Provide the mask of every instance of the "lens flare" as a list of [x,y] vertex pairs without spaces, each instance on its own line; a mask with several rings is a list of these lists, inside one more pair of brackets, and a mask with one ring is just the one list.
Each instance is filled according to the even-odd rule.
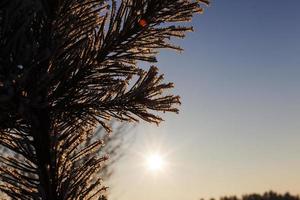
[[161,156],[157,154],[152,154],[154,155],[149,155],[149,157],[147,159],[147,166],[150,170],[155,171],[157,171],[163,169],[164,165],[165,164],[163,159],[162,156]]

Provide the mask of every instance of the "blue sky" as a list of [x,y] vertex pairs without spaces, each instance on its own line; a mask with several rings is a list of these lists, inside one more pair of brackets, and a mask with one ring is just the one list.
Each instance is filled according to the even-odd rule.
[[[137,139],[126,157],[121,161],[112,180],[112,188],[113,198],[121,200],[137,199],[154,200],[195,200],[201,197],[217,197],[225,195],[259,192],[272,189],[281,192],[289,191],[300,194],[300,122],[300,1],[296,0],[215,0],[203,15],[196,16],[192,22],[196,32],[189,33],[184,40],[177,41],[185,50],[182,54],[163,50],[158,58],[158,65],[168,81],[176,82],[174,92],[183,98],[180,115],[169,114],[165,115],[165,122],[158,127],[154,125],[142,124],[136,129]],[[147,174],[144,168],[139,166],[142,161],[141,154],[148,152],[149,146],[153,149],[157,148],[163,153],[167,152],[166,159],[171,164],[160,174]]]

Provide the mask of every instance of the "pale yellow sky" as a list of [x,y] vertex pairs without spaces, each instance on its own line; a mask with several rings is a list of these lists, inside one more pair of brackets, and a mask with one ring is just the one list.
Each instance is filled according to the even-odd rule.
[[[294,194],[300,194],[299,179],[300,181],[300,173],[298,173],[300,165],[300,159],[292,161],[287,153],[298,154],[299,150],[296,146],[299,141],[299,137],[292,143],[285,141],[279,142],[287,149],[270,149],[262,150],[263,143],[252,144],[241,151],[243,147],[237,142],[236,147],[214,147],[208,148],[196,146],[191,138],[186,138],[176,143],[171,142],[166,139],[172,135],[164,126],[159,128],[149,125],[138,128],[139,132],[135,143],[124,159],[120,161],[111,183],[111,200],[122,200],[139,199],[148,200],[156,199],[160,200],[169,199],[175,200],[217,197],[224,195],[240,195],[246,193],[257,192],[262,193],[271,189],[280,192],[290,192]],[[150,171],[143,165],[145,161],[142,155],[148,155],[149,147],[153,147],[154,152],[161,152],[166,155],[165,158],[168,163],[162,171],[155,173]],[[215,141],[209,141],[216,144],[220,142],[215,137]],[[265,158],[263,154],[270,154]]]

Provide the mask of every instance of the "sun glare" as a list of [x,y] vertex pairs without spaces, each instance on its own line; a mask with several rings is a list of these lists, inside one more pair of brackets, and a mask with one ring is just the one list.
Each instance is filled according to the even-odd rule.
[[147,159],[147,165],[149,169],[153,171],[157,171],[163,169],[164,165],[165,164],[163,159],[162,156],[161,156],[157,154],[152,154],[154,155],[150,155]]

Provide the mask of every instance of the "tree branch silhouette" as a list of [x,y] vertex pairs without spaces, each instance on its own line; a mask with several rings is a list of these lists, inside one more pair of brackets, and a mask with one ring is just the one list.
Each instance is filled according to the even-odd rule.
[[193,14],[202,12],[201,4],[209,4],[206,0],[191,1],[187,0],[64,0],[1,0],[0,5],[0,144],[18,157],[7,154],[0,156],[0,176],[1,180],[0,189],[11,198],[24,200],[35,199],[52,200],[99,199],[106,188],[102,183],[101,177],[97,176],[103,167],[107,156],[97,154],[103,147],[104,140],[96,140],[88,145],[84,145],[86,141],[93,137],[97,126],[102,125],[107,131],[111,131],[108,122],[113,118],[124,121],[136,121],[140,119],[152,123],[160,123],[162,119],[158,112],[178,112],[179,96],[165,95],[165,91],[173,87],[173,83],[163,83],[163,76],[158,73],[158,68],[152,65],[148,71],[138,66],[139,61],[154,63],[159,49],[165,48],[181,50],[181,48],[170,43],[170,39],[175,37],[182,38],[186,31],[192,31],[191,27],[179,26],[175,23],[191,21]]

